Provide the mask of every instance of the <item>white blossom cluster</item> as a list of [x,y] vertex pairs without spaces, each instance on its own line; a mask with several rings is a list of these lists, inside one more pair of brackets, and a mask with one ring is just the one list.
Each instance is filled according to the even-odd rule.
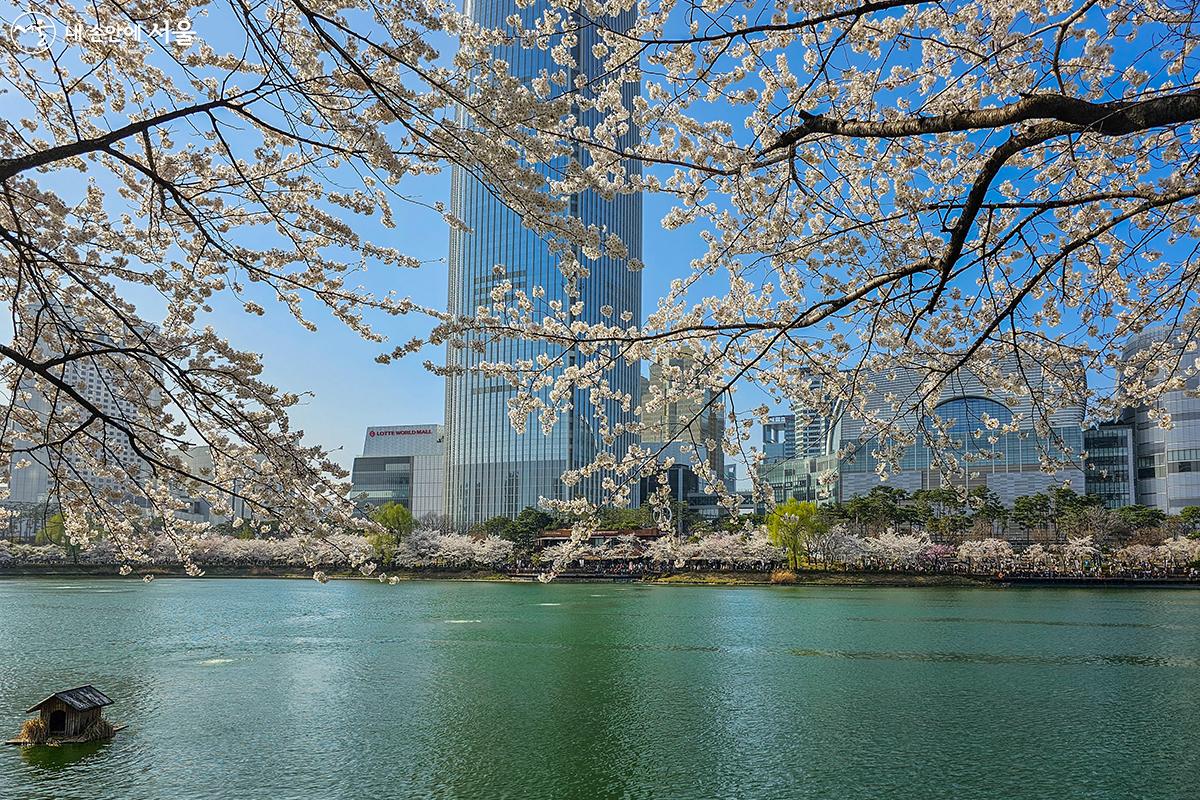
[[[172,12],[222,28],[220,43],[168,50],[150,42],[73,42],[32,55],[0,36],[6,113],[0,132],[0,300],[11,313],[14,340],[0,348],[7,399],[0,441],[0,471],[45,453],[71,542],[110,535],[129,564],[140,559],[138,519],[156,517],[181,558],[189,559],[205,528],[174,518],[187,497],[249,509],[254,520],[323,540],[357,524],[345,499],[344,472],[289,423],[299,396],[265,382],[260,356],[234,348],[210,323],[209,311],[232,304],[257,317],[275,303],[310,331],[327,315],[381,348],[380,362],[410,357],[428,344],[471,348],[495,336],[542,340],[573,356],[480,367],[511,388],[510,422],[534,435],[567,423],[577,400],[659,416],[664,396],[638,398],[612,388],[605,373],[616,362],[688,363],[672,401],[699,408],[722,402],[728,420],[718,447],[759,474],[752,429],[781,404],[861,418],[885,478],[917,436],[944,450],[945,430],[904,427],[903,418],[930,419],[940,388],[960,370],[970,370],[1000,400],[1032,399],[1036,434],[1050,441],[1054,409],[1084,404],[1097,419],[1156,399],[1196,375],[1199,114],[1197,17],[1163,0],[770,0],[741,4],[556,0],[487,29],[444,0],[367,4],[342,0],[186,1]],[[482,179],[558,254],[567,303],[503,280],[476,314],[459,318],[390,292],[377,296],[357,285],[361,270],[386,270],[399,286],[421,260],[360,233],[363,218],[391,226],[405,209],[423,208],[462,228],[441,203],[405,191],[403,181],[453,164]],[[597,257],[626,258],[626,243],[569,215],[571,197],[590,190],[605,198],[639,191],[672,201],[660,223],[676,237],[698,237],[703,252],[688,264],[652,264],[674,278],[645,320],[612,311],[585,323],[580,286]],[[601,414],[594,459],[564,476],[567,489],[597,480],[612,503],[624,504],[639,479],[667,469],[658,450],[612,447],[624,430]],[[137,20],[141,6],[128,0],[46,1],[38,9],[69,29]],[[123,414],[96,407],[63,376],[74,362],[109,376]],[[863,384],[901,369],[918,369],[925,378],[883,410],[865,407]],[[549,51],[556,69],[517,75],[496,48],[511,45]],[[414,313],[433,321],[429,336],[384,346],[388,318]],[[1121,343],[1162,322],[1172,332],[1164,344],[1125,361]],[[189,474],[180,453],[196,443],[213,449],[212,474]],[[693,447],[697,472],[732,512],[736,502]],[[603,74],[573,72],[584,30]],[[935,464],[949,486],[970,467],[951,452]],[[1047,379],[1031,399],[1024,365],[1037,364]],[[753,383],[770,401],[737,404],[737,390]],[[575,497],[557,510],[587,514],[593,504]],[[633,8],[637,21],[621,29],[610,21]],[[1074,455],[1048,446],[1043,466]],[[989,442],[1005,432],[989,425],[978,434]]]
[[476,537],[464,534],[444,533],[432,530],[418,530],[405,536],[400,543],[394,559],[395,565],[409,568],[438,567],[458,568],[471,566],[485,568],[492,568],[504,565],[512,559],[513,543],[496,536]]
[[[202,569],[208,567],[248,568],[253,567],[302,569],[316,565],[328,567],[361,566],[366,574],[375,574],[378,555],[366,537],[338,533],[326,540],[305,541],[302,537],[243,539],[227,536],[203,536],[196,541],[190,553],[190,563]],[[407,568],[443,567],[448,568],[478,567],[491,568],[511,562],[513,543],[494,536],[478,537],[419,530],[404,538],[394,559],[394,565]],[[0,567],[20,564],[61,565],[73,563],[100,566],[117,566],[125,563],[125,553],[110,538],[93,542],[73,553],[56,544],[38,545],[0,541]],[[134,566],[139,569],[155,566],[177,566],[180,562],[173,539],[164,535],[152,535],[140,541],[142,557]]]
[[[951,571],[957,567],[969,572],[1006,571],[1095,572],[1101,565],[1114,574],[1186,568],[1200,560],[1200,539],[1176,536],[1156,545],[1134,544],[1104,553],[1089,536],[1071,537],[1062,545],[1033,544],[1017,552],[1008,541],[992,538],[970,539],[955,548],[931,542],[927,536],[900,533],[891,529],[863,538],[837,528],[822,540],[821,549],[808,553],[811,565],[859,569]],[[664,536],[645,543],[630,535],[597,545],[580,545],[569,541],[546,548],[537,555],[545,575],[552,576],[592,562],[635,562],[661,570],[716,567],[720,569],[764,571],[785,562],[785,552],[760,532],[752,534],[716,533],[683,542]],[[193,563],[203,568],[253,569],[304,569],[314,565],[330,568],[344,566],[344,551],[365,562],[375,555],[365,537],[341,535],[333,546],[307,551],[295,537],[265,539],[207,538],[193,552]],[[400,569],[501,569],[513,566],[513,543],[494,536],[480,537],[420,530],[404,538],[391,564]],[[123,555],[110,540],[96,541],[74,554],[54,544],[38,545],[0,541],[0,569],[28,566],[81,566],[114,567],[123,562]],[[138,569],[179,565],[172,541],[158,536],[144,547],[145,557]],[[393,580],[380,571],[379,580]],[[318,570],[321,582],[328,574]]]
[[[1034,407],[1032,420],[987,420],[972,437],[993,447],[1022,422],[1033,429],[1047,473],[1081,457],[1054,433],[1054,411],[1082,405],[1093,419],[1111,419],[1120,408],[1153,402],[1173,384],[1154,378],[1172,368],[1182,381],[1196,374],[1195,240],[1200,186],[1190,165],[1198,152],[1197,20],[1166,3],[1139,0],[861,3],[797,0],[697,7],[667,2],[640,4],[633,29],[616,29],[604,20],[631,3],[554,0],[533,25],[514,16],[491,39],[547,48],[562,70],[533,80],[533,93],[554,118],[539,117],[543,153],[551,141],[581,153],[548,188],[561,199],[583,188],[668,194],[675,202],[661,224],[681,236],[698,235],[707,249],[676,277],[647,320],[579,321],[576,304],[545,303],[507,284],[471,319],[451,320],[432,339],[462,344],[469,331],[546,340],[581,358],[484,367],[516,390],[509,414],[518,430],[535,418],[547,432],[567,417],[574,390],[588,391],[592,403],[637,404],[605,383],[606,367],[623,359],[641,359],[666,371],[687,363],[672,397],[641,397],[640,416],[656,419],[666,403],[726,407],[725,456],[746,462],[755,480],[762,455],[749,446],[753,425],[772,413],[771,403],[737,406],[736,391],[752,383],[781,405],[860,418],[882,480],[897,470],[906,448],[924,439],[947,486],[957,486],[989,449],[955,450],[933,412],[943,386],[967,370],[1004,403]],[[604,453],[564,478],[568,487],[601,474],[612,501],[623,502],[632,483],[671,466],[660,451],[636,447]],[[580,25],[599,26],[606,74],[574,85],[565,82]],[[916,369],[925,378],[882,410],[865,404],[875,385],[901,370]],[[1162,346],[1124,360],[1120,348],[1131,336],[1165,321],[1171,331]],[[605,120],[589,128],[557,104],[565,99]],[[620,105],[619,88],[636,82],[643,88],[630,113]],[[588,258],[605,250],[600,231],[576,240]],[[615,135],[635,125],[641,144],[620,151]],[[487,86],[519,87],[492,61]],[[734,506],[716,476],[701,475],[706,488]],[[588,502],[560,502],[561,510],[586,514]],[[563,273],[568,285],[581,266],[571,255]],[[1031,366],[1045,377],[1035,389],[1026,382]],[[694,418],[681,420],[676,438],[690,431]],[[621,432],[613,427],[599,432],[608,442]],[[487,64],[486,42],[472,56]]]

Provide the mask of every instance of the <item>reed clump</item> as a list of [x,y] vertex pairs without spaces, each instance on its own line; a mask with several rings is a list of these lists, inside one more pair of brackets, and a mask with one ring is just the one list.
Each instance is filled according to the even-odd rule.
[[794,571],[786,569],[776,569],[771,572],[770,579],[770,584],[793,584],[797,583],[797,576]]
[[76,738],[80,742],[88,742],[112,739],[115,732],[113,725],[103,718],[100,718],[95,721]]
[[45,744],[48,740],[48,730],[44,721],[40,718],[26,719],[22,725],[19,738],[24,742],[30,744]]

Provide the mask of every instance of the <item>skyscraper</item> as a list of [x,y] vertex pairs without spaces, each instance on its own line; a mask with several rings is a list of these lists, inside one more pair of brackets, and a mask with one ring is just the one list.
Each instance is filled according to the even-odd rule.
[[[584,481],[568,490],[559,479],[564,471],[589,463],[601,446],[597,412],[583,391],[575,390],[571,413],[546,436],[534,422],[523,435],[512,430],[507,407],[514,391],[505,381],[486,377],[476,369],[481,362],[510,362],[548,356],[559,369],[577,362],[575,351],[521,338],[484,339],[481,350],[450,347],[447,364],[461,369],[447,380],[446,413],[447,512],[458,526],[467,526],[496,515],[514,516],[543,497],[560,500],[582,495],[597,503],[604,499],[598,480]],[[556,300],[569,307],[557,254],[552,252],[547,242],[524,227],[519,216],[474,175],[456,167],[452,179],[451,210],[470,230],[451,232],[448,310],[468,317],[490,302],[490,292],[502,281],[511,280],[515,290],[545,289],[545,303]],[[587,323],[602,322],[601,307],[612,306],[614,320],[627,310],[635,324],[640,322],[641,273],[629,270],[628,261],[608,257],[592,260],[575,253],[591,273],[580,281],[582,311],[572,317]],[[641,195],[619,195],[609,201],[588,190],[571,197],[569,213],[586,224],[617,235],[627,247],[629,259],[641,260]],[[515,13],[529,26],[547,10],[543,1],[522,9],[512,0],[466,0],[465,11],[475,21],[499,29]],[[553,63],[549,49],[526,48],[516,43],[498,47],[496,55],[508,63],[513,74],[531,82],[543,69],[552,74],[562,68]],[[581,16],[573,55],[577,67],[567,70],[566,86],[574,86],[576,77],[602,75],[601,63],[593,54],[593,47],[601,41],[595,26]],[[639,365],[618,363],[606,376],[611,387],[638,397]],[[631,413],[610,402],[605,410],[610,424],[633,421]],[[634,10],[604,20],[605,27],[625,29],[634,24]],[[636,84],[622,86],[622,102],[631,109],[638,90]],[[593,127],[600,119],[596,111],[578,111],[580,123]],[[610,446],[620,454],[634,439],[627,433]],[[637,134],[635,129],[621,137],[620,147],[636,147]]]
[[764,455],[764,463],[768,465],[795,457],[796,453],[796,418],[794,414],[772,415],[762,429],[762,448]]
[[[722,446],[725,424],[725,404],[723,398],[714,394],[713,390],[705,389],[700,397],[695,397],[693,388],[680,385],[673,370],[677,368],[682,371],[678,375],[690,375],[696,369],[694,359],[687,357],[675,357],[666,365],[655,363],[650,365],[650,377],[642,379],[643,404],[651,392],[668,399],[653,413],[644,412],[641,421],[641,437],[643,445],[673,443],[682,444],[694,448],[711,467],[715,476],[724,477],[724,452]],[[681,462],[691,461],[676,448],[672,453]]]

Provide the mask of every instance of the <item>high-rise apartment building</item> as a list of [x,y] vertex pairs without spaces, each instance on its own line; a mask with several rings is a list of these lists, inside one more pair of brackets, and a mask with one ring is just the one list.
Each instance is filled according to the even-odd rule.
[[[89,430],[89,445],[94,454],[88,463],[71,455],[70,446],[45,447],[45,434],[28,426],[18,436],[17,446],[34,448],[12,460],[9,477],[9,503],[42,504],[56,501],[56,482],[62,475],[81,481],[89,487],[88,491],[128,497],[129,478],[137,479],[147,468],[134,451],[127,436],[111,425],[96,423]],[[68,360],[59,367],[56,376],[109,419],[129,428],[137,428],[145,423],[139,420],[138,406],[129,398],[130,389],[120,375],[118,357],[105,358],[98,356]],[[62,418],[64,414],[83,413],[74,400],[57,390],[47,388],[29,376],[19,384],[20,407],[35,420]]]
[[[585,480],[568,489],[559,478],[564,471],[589,463],[604,446],[621,453],[637,440],[629,432],[606,445],[600,429],[601,415],[582,390],[575,390],[569,414],[546,436],[534,420],[523,435],[514,431],[507,412],[515,390],[504,380],[486,377],[477,369],[481,362],[531,361],[546,355],[556,373],[582,360],[573,349],[517,337],[488,338],[448,349],[448,364],[459,369],[447,381],[446,511],[461,528],[498,515],[514,517],[525,507],[537,505],[539,498],[564,499],[581,496],[599,504],[604,498],[599,478]],[[519,213],[510,208],[480,178],[456,167],[452,180],[451,210],[469,228],[451,233],[448,308],[452,314],[470,316],[492,302],[491,291],[504,280],[531,295],[538,286],[546,293],[538,300],[547,315],[552,300],[571,308],[559,267],[560,257],[543,238],[524,227]],[[569,198],[569,213],[585,224],[618,236],[628,251],[628,260],[606,256],[590,260],[580,250],[574,254],[590,273],[579,280],[579,306],[571,312],[572,319],[590,323],[615,320],[627,311],[636,325],[640,320],[641,273],[629,269],[630,261],[641,258],[642,198],[637,194],[620,194],[609,200],[590,190]],[[496,57],[507,62],[514,74],[531,82],[542,72],[566,72],[566,86],[575,87],[577,76],[600,77],[604,71],[592,48],[602,42],[594,25],[580,13],[574,52],[576,66],[568,70],[554,63],[549,50],[526,47],[517,42],[496,47]],[[523,7],[511,0],[466,0],[465,11],[475,22],[502,29],[511,15],[518,15],[528,27],[548,9],[544,0]],[[636,397],[639,389],[639,365],[619,362],[605,376],[611,387]],[[604,410],[610,424],[633,422],[632,413],[609,401]],[[637,12],[633,9],[603,20],[607,28],[629,28]],[[621,90],[625,107],[632,109],[639,86],[627,83]],[[593,126],[602,121],[596,111],[579,109],[579,124]],[[636,147],[636,128],[621,137],[620,147]],[[542,167],[548,173],[565,165],[554,163]],[[601,315],[605,306],[612,308],[612,318]]]

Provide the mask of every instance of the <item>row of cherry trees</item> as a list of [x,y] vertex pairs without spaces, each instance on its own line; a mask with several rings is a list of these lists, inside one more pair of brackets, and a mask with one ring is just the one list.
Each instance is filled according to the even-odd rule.
[[1080,494],[1067,487],[1057,487],[1047,492],[1017,497],[1011,508],[1004,507],[995,492],[984,486],[974,488],[964,496],[952,488],[911,491],[880,485],[868,493],[824,508],[823,512],[830,522],[839,522],[864,535],[892,528],[923,532],[941,541],[988,537],[1022,532],[1028,540],[1064,543],[1071,537],[1093,535],[1101,545],[1155,544],[1163,539],[1194,533],[1200,526],[1200,507],[1187,507],[1170,516],[1154,508],[1137,505],[1108,509],[1099,497]]
[[[1177,536],[1155,546],[1138,544],[1104,552],[1090,536],[1072,537],[1063,546],[1034,544],[1018,552],[1006,541],[992,537],[966,541],[956,548],[932,542],[926,535],[887,530],[875,536],[860,537],[839,526],[809,545],[799,562],[805,566],[838,569],[936,572],[1129,573],[1183,569],[1200,560],[1200,540]],[[383,554],[367,537],[339,534],[336,543],[296,538],[246,539],[215,537],[202,538],[191,555],[201,567],[244,568],[295,568],[342,563],[347,553],[353,564],[381,564],[380,569],[501,569],[515,565],[513,542],[494,536],[450,534],[420,528],[401,538],[394,550]],[[666,536],[646,542],[633,535],[615,537],[599,544],[580,544],[569,541],[543,549],[534,557],[542,570],[564,572],[584,565],[601,566],[615,562],[634,563],[655,571],[702,567],[729,570],[767,570],[787,562],[787,549],[773,544],[763,531],[748,534],[718,533],[685,541]],[[0,542],[0,568],[65,565],[118,566],[122,555],[109,540],[100,540],[74,553],[60,546]],[[150,566],[178,564],[173,542],[159,535],[143,542]]]
[[[420,529],[404,538],[387,560],[370,538],[351,534],[336,534],[331,540],[297,537],[243,539],[227,536],[210,536],[199,539],[191,552],[191,561],[200,567],[255,568],[292,568],[301,570],[314,566],[351,565],[370,574],[377,574],[379,567],[434,568],[496,567],[508,563],[512,556],[512,543],[495,537],[475,537]],[[60,565],[73,564],[116,567],[124,563],[123,552],[109,539],[101,539],[74,551],[53,543],[41,544],[0,542],[0,568],[27,565]],[[164,535],[148,535],[140,543],[146,555],[139,567],[176,565],[180,563],[173,540]]]

